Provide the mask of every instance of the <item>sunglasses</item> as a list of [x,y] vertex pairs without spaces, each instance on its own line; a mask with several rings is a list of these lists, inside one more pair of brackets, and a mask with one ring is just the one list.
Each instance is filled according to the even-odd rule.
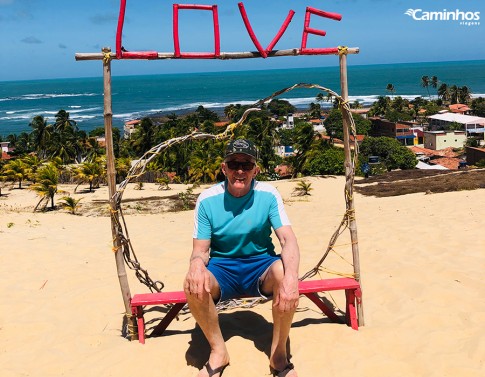
[[245,162],[231,161],[227,161],[226,164],[227,167],[232,170],[238,170],[242,169],[244,171],[248,171],[252,170],[255,166],[256,165],[252,162],[247,161]]

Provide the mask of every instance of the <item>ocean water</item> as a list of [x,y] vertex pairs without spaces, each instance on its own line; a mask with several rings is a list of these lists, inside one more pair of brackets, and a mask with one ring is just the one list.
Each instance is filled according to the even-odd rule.
[[[339,67],[321,67],[316,68],[245,71],[213,73],[198,73],[128,76],[112,76],[113,126],[122,128],[125,121],[153,114],[164,114],[194,110],[200,105],[215,110],[219,110],[232,103],[251,104],[281,89],[300,83],[318,84],[340,93]],[[30,133],[29,123],[35,115],[42,115],[52,122],[58,110],[63,109],[69,112],[72,119],[77,120],[79,128],[87,131],[103,125],[103,77],[0,82],[0,135],[4,136],[25,131]],[[351,101],[357,100],[364,105],[369,105],[380,95],[390,95],[386,90],[387,83],[394,84],[395,94],[411,99],[420,96],[428,97],[428,91],[421,86],[421,76],[437,76],[440,81],[450,85],[469,86],[474,96],[485,96],[485,60],[474,61],[419,63],[356,66],[348,65],[349,96]],[[288,100],[299,108],[306,108],[314,100],[319,91],[312,89],[298,89],[284,94],[278,98]],[[436,89],[429,88],[431,95],[436,95]]]

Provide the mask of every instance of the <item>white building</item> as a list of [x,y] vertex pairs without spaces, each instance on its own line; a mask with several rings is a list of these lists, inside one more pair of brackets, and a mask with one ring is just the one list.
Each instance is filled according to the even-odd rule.
[[467,138],[465,131],[424,131],[424,148],[435,150],[441,150],[449,147],[458,148],[462,148]]
[[293,129],[294,127],[294,117],[292,113],[289,113],[286,118],[286,122],[283,126],[284,129]]
[[473,136],[478,138],[484,140],[485,128],[485,118],[481,117],[466,115],[463,114],[446,112],[447,113],[436,114],[428,117],[429,121],[429,125],[431,130],[439,130],[448,127],[454,123],[463,124],[465,131],[467,137]]

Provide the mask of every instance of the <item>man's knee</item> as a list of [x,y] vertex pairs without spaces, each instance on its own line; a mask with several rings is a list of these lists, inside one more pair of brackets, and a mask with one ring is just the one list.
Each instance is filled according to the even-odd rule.
[[265,274],[262,278],[262,293],[271,294],[273,293],[283,279],[284,275],[284,269],[283,264],[281,260],[278,260],[272,264],[268,269]]
[[281,259],[275,262],[270,266],[269,271],[271,274],[272,278],[275,282],[281,282],[284,276],[284,267]]

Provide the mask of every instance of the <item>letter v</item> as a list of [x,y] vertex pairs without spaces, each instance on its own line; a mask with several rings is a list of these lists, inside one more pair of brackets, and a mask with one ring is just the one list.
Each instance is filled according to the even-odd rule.
[[264,51],[256,36],[249,21],[244,5],[241,1],[238,5],[244,23],[250,37],[253,43],[260,54],[263,58],[267,58],[269,52],[271,52],[274,47],[286,30],[292,19],[295,13],[292,9],[289,11],[288,15],[280,28],[280,29],[274,38]]

